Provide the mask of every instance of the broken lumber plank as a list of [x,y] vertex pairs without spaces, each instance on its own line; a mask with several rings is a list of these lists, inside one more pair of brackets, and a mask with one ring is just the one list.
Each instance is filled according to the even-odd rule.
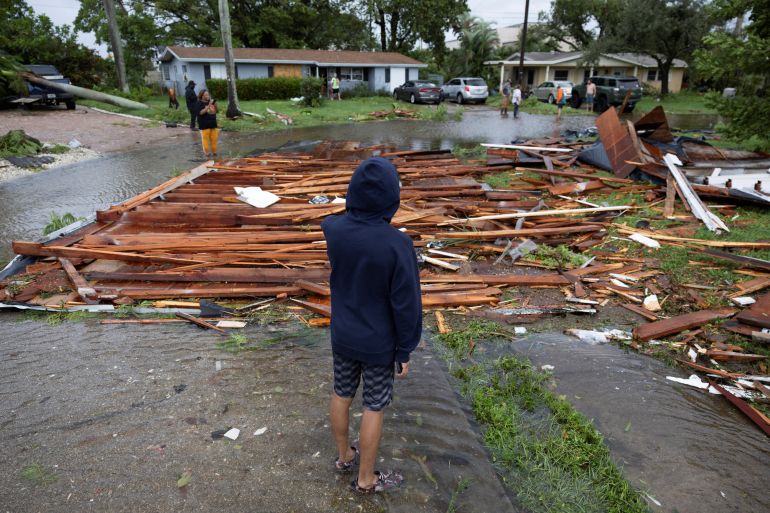
[[80,273],[76,270],[74,266],[68,258],[59,257],[58,260],[78,294],[87,304],[98,304],[98,300],[92,298],[97,295],[94,288],[90,286]]
[[577,180],[580,179],[597,179],[607,183],[618,183],[630,185],[637,183],[632,180],[623,178],[599,176],[595,174],[567,171],[561,171],[524,167],[516,167],[514,171],[529,172],[539,174],[572,178]]
[[460,219],[439,223],[438,226],[444,226],[454,224],[462,224],[477,221],[494,220],[513,219],[559,215],[578,215],[582,214],[615,211],[623,211],[637,208],[629,205],[623,205],[621,206],[612,206],[592,208],[564,209],[543,210],[524,212],[505,214],[498,214],[464,219]]
[[441,334],[449,333],[450,330],[446,324],[445,319],[443,313],[437,310],[434,313],[436,319],[438,332]]
[[251,283],[292,283],[298,280],[317,281],[328,281],[330,276],[330,270],[320,268],[298,269],[263,269],[250,267],[248,268],[212,268],[200,270],[175,272],[171,270],[162,272],[86,272],[85,276],[92,280],[105,281],[139,281],[172,282],[228,282]]
[[258,287],[244,287],[232,285],[206,288],[199,287],[191,288],[160,288],[154,289],[150,288],[121,286],[122,287],[108,287],[94,286],[100,296],[112,295],[122,297],[128,297],[134,299],[167,299],[190,298],[221,298],[258,297],[275,296],[282,293],[298,295],[302,293],[302,289],[292,286]]
[[319,295],[326,296],[330,296],[331,294],[330,288],[327,286],[311,282],[304,279],[301,279],[294,282],[294,285],[305,290]]
[[451,271],[458,271],[462,266],[455,265],[440,259],[435,258],[424,255],[422,255],[422,259],[427,263],[441,267],[447,269]]
[[187,264],[195,264],[204,263],[200,260],[183,259],[158,255],[143,255],[131,253],[88,249],[82,249],[74,247],[52,246],[45,246],[40,243],[23,241],[14,241],[12,245],[14,252],[18,254],[32,256],[47,256],[71,258],[115,260],[153,264],[162,263]]
[[735,319],[745,324],[762,328],[770,328],[770,315],[757,311],[753,311],[749,309],[742,312],[735,317]]
[[290,298],[290,301],[314,313],[321,315],[325,317],[331,317],[331,306],[322,304],[305,301],[294,298]]
[[556,196],[566,194],[581,193],[602,188],[606,185],[600,180],[593,180],[588,182],[568,183],[562,183],[548,187],[549,193]]
[[767,359],[768,355],[751,354],[732,351],[726,351],[711,349],[706,352],[708,357],[716,361],[757,361]]
[[743,265],[749,267],[763,270],[770,271],[770,261],[751,257],[743,256],[712,249],[703,249],[704,253],[714,257],[729,260]]
[[762,415],[753,408],[745,401],[737,397],[716,383],[710,380],[709,383],[714,388],[731,403],[747,416],[768,436],[770,436],[770,423],[768,423],[767,418]]
[[618,225],[618,232],[624,234],[631,234],[638,233],[655,240],[683,243],[712,247],[731,247],[749,249],[770,249],[770,242],[725,241],[719,240],[712,240],[680,237],[664,235],[656,232],[652,232],[638,229],[631,229],[624,225]]
[[569,284],[569,281],[563,276],[556,274],[526,275],[478,275],[459,276],[455,275],[432,276],[428,278],[421,278],[421,283],[481,283],[489,285],[533,286],[559,286]]
[[678,333],[705,324],[714,320],[733,316],[738,310],[731,308],[719,308],[721,309],[703,310],[666,319],[654,322],[634,328],[633,333],[634,339],[640,341],[646,341],[655,338],[659,338]]
[[476,294],[465,294],[460,293],[456,294],[436,294],[424,295],[422,298],[422,307],[442,306],[444,307],[451,306],[464,306],[487,305],[497,303],[500,299],[496,296],[488,296]]
[[227,333],[222,329],[214,325],[203,320],[182,312],[177,312],[175,315],[180,318],[206,329],[210,329],[220,333],[221,334]]
[[664,207],[664,217],[669,218],[674,215],[676,194],[676,189],[674,179],[670,172],[666,177],[666,195]]
[[485,239],[496,239],[502,237],[509,238],[507,237],[545,236],[557,234],[567,234],[576,233],[597,232],[604,229],[602,226],[592,225],[577,225],[554,228],[531,228],[504,230],[470,231],[446,232],[440,232],[429,235],[423,235],[422,238],[437,239],[470,239],[474,240]]
[[658,321],[659,317],[648,310],[635,304],[629,303],[624,303],[620,305],[626,309],[641,316],[650,321]]
[[676,359],[680,363],[686,365],[702,372],[719,376],[724,378],[733,379],[737,379],[744,376],[743,374],[735,373],[730,373],[722,370],[704,366],[687,360],[681,359]]

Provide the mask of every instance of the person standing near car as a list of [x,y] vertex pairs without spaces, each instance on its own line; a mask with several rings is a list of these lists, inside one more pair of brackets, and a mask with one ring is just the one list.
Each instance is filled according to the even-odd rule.
[[518,118],[520,104],[522,100],[522,92],[519,84],[517,84],[513,91],[512,95],[513,107],[513,114],[514,120]]
[[566,97],[563,89],[561,85],[557,84],[556,96],[557,112],[557,121],[560,120],[562,112],[563,107],[566,102]]
[[190,127],[191,130],[196,130],[196,122],[198,115],[198,111],[196,109],[198,102],[198,98],[195,92],[195,81],[190,80],[187,85],[185,90],[185,94],[186,104],[191,116]]
[[209,93],[205,88],[199,93],[197,104],[195,108],[198,115],[197,119],[201,134],[202,145],[205,157],[217,157],[218,132],[216,115],[217,111],[216,101],[211,98]]
[[[350,473],[358,466],[358,475],[351,483],[351,489],[362,494],[379,493],[399,486],[404,478],[397,472],[375,470],[384,419],[384,409],[390,404],[393,394],[394,372],[400,378],[405,378],[409,371],[410,354],[420,342],[422,330],[422,311],[419,270],[412,240],[389,223],[400,206],[400,181],[395,166],[386,158],[374,157],[363,161],[354,172],[347,190],[345,214],[328,216],[321,225],[327,245],[327,252],[331,266],[331,342],[334,366],[333,391],[330,402],[330,423],[338,455],[332,469],[338,473]],[[360,447],[349,439],[349,415],[361,378],[363,378],[363,414],[360,426]]]
[[508,109],[510,101],[511,89],[511,85],[510,80],[506,80],[502,87],[501,94],[501,115],[507,117],[508,113]]
[[586,86],[586,108],[589,112],[593,110],[594,99],[596,92],[596,85],[589,79]]

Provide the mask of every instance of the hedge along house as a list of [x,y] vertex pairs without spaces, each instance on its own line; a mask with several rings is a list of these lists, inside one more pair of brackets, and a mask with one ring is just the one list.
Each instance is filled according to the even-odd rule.
[[[568,81],[579,85],[592,76],[601,75],[634,76],[642,83],[646,83],[659,90],[661,86],[660,73],[656,61],[649,56],[629,53],[601,54],[596,64],[586,64],[582,62],[583,53],[578,51],[572,52],[524,52],[524,81],[522,85],[525,90],[530,90],[547,81]],[[514,81],[519,63],[519,54],[517,53],[504,60],[498,61],[485,61],[486,65],[500,67],[500,85],[507,79]],[[681,90],[687,65],[684,61],[676,59],[669,73],[669,92],[677,92]]]
[[[280,77],[317,77],[328,81],[335,73],[341,82],[340,87],[344,90],[363,84],[373,91],[385,90],[389,93],[406,81],[418,79],[419,69],[428,65],[398,53],[387,52],[330,51],[322,50],[256,48],[234,48],[235,71],[236,79]],[[205,87],[206,79],[227,79],[223,47],[192,47],[170,46],[163,51],[159,60],[163,85],[175,88],[182,92],[190,79],[196,83],[196,92]]]

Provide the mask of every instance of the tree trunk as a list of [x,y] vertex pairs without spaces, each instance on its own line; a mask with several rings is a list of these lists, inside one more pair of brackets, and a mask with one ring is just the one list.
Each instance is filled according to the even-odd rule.
[[400,17],[399,12],[395,11],[391,13],[390,24],[390,38],[389,51],[394,52],[398,51],[396,47],[397,43],[398,26],[400,21]]
[[672,61],[668,60],[664,61],[659,61],[659,72],[661,75],[660,79],[661,81],[661,96],[666,96],[669,92],[669,72],[672,65]]
[[375,23],[380,26],[380,37],[381,49],[383,52],[387,51],[387,35],[386,26],[385,13],[383,9],[378,6],[378,21]]
[[83,98],[110,104],[125,108],[134,109],[150,109],[147,105],[120,97],[99,92],[77,86],[50,81],[39,77],[29,72],[18,73],[23,79],[33,83],[60,90],[74,95]]
[[103,0],[103,4],[105,9],[105,13],[108,24],[110,40],[110,44],[115,62],[117,75],[118,87],[122,92],[129,92],[129,87],[126,78],[126,69],[123,54],[122,42],[116,16],[113,0]]
[[228,0],[219,0],[219,9],[220,23],[224,48],[228,87],[228,105],[226,115],[228,119],[236,118],[242,115],[240,108],[237,92],[234,58],[233,53]]

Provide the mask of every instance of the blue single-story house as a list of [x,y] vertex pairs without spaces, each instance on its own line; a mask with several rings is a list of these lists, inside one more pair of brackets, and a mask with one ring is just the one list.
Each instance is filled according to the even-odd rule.
[[[365,84],[373,91],[385,90],[389,93],[408,80],[418,79],[418,69],[428,67],[424,63],[398,53],[386,52],[333,51],[321,50],[256,48],[234,48],[235,72],[237,78],[261,78],[285,76],[292,77],[317,77],[329,80],[335,73],[341,82],[340,86],[343,90],[352,88],[359,84]],[[177,91],[182,92],[190,79],[196,82],[196,90],[206,87],[204,82],[209,79],[227,78],[223,47],[193,47],[169,46],[164,49],[159,59],[162,82],[168,87],[175,87]]]

